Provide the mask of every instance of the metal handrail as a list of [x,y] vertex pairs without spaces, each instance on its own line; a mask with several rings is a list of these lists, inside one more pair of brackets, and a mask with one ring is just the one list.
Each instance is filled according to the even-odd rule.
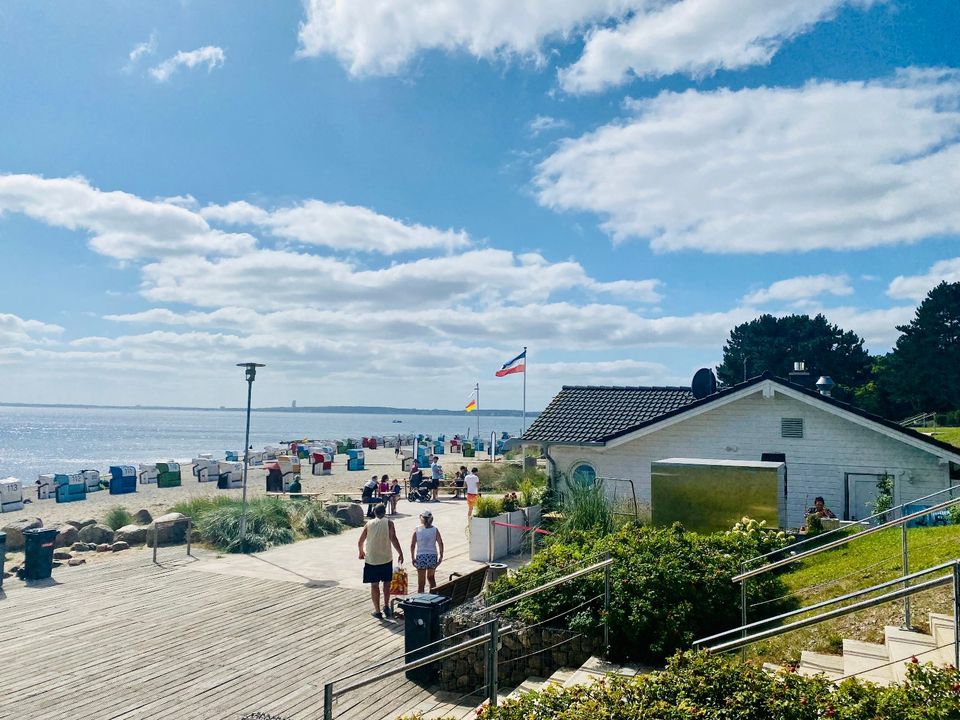
[[[826,537],[843,531],[852,526],[847,525],[804,539],[784,548],[773,550],[746,560],[743,564],[748,565],[772,556],[793,550],[801,545],[815,541],[821,541]],[[960,492],[960,486],[951,486],[925,496],[917,498],[854,522],[852,525],[858,525],[868,524],[870,520],[880,518],[909,506],[948,492]],[[924,514],[929,513],[931,509],[927,509]],[[855,537],[862,533],[857,534],[849,537]]]
[[495,611],[521,600],[557,586],[575,578],[609,567],[613,562],[613,558],[608,558],[604,560],[570,574],[554,580],[487,607],[482,608],[477,611],[477,614],[483,614]]
[[[816,624],[888,602],[909,596],[936,587],[954,582],[960,562],[953,561],[954,572],[925,582],[896,590],[883,595],[822,613],[813,617],[799,620],[789,624],[725,642],[707,649],[711,652],[717,653],[738,649],[762,640]],[[739,631],[743,628],[735,628]]]
[[765,573],[769,571],[807,558],[825,551],[839,547],[855,540],[892,527],[902,526],[911,521],[932,513],[960,503],[960,496],[922,510],[866,529],[858,533],[844,537],[821,546],[801,553],[791,555],[782,559],[751,570],[740,573],[732,578],[732,582],[741,582],[745,580]]
[[729,629],[713,635],[695,640],[692,645],[696,647],[728,635],[760,627],[792,617],[808,613],[828,606],[860,597],[886,588],[929,575],[936,572],[950,568],[958,564],[958,560],[952,560],[942,564],[886,581],[865,589],[855,591],[833,598],[821,601],[812,605],[786,612],[747,624],[740,627]]

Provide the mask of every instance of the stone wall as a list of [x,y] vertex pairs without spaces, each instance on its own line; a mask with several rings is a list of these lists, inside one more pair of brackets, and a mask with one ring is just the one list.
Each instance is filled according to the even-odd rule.
[[[515,687],[529,677],[547,677],[560,667],[578,667],[600,648],[601,642],[594,638],[582,636],[573,631],[543,626],[527,627],[513,619],[501,619],[501,625],[511,625],[520,631],[503,636],[500,643],[498,684],[505,688]],[[439,684],[442,689],[464,693],[483,686],[486,681],[485,673],[487,648],[485,644],[464,651],[439,664]],[[477,625],[473,618],[456,612],[444,615],[442,629],[444,638],[471,627],[477,630],[467,635],[451,638],[443,647],[448,647],[484,633],[486,625]]]

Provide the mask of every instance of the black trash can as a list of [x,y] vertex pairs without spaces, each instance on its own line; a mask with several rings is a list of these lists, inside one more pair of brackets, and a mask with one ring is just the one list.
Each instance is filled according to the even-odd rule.
[[23,580],[40,580],[49,578],[52,572],[53,558],[55,542],[58,532],[56,528],[36,528],[23,530],[25,549],[25,559],[23,569]]
[[[405,658],[408,663],[425,656],[439,651],[441,646],[435,645],[424,649],[424,647],[441,639],[440,617],[449,604],[449,598],[438,595],[425,593],[412,595],[398,604],[403,608],[405,619]],[[432,664],[406,672],[407,679],[417,682],[427,683],[434,679],[436,672],[436,665]]]
[[5,554],[6,534],[0,531],[0,588],[2,588],[3,582],[4,568]]

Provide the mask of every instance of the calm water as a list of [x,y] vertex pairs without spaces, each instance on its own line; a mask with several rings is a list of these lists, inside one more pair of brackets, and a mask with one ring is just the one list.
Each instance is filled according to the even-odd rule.
[[[175,410],[33,408],[0,407],[0,477],[14,476],[32,482],[40,472],[73,472],[87,468],[106,470],[109,465],[132,464],[168,459],[184,460],[206,452],[222,458],[226,449],[242,451],[245,417],[243,412]],[[251,423],[251,444],[255,449],[295,438],[332,439],[351,437],[421,433],[431,435],[475,434],[476,417],[454,416],[253,412]],[[491,431],[519,434],[521,422],[519,417],[482,416],[481,431],[487,439]]]

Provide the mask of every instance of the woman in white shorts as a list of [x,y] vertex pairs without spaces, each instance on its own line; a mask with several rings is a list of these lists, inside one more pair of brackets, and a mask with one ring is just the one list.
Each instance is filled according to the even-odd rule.
[[421,526],[414,531],[411,543],[411,555],[418,574],[418,592],[423,593],[427,581],[432,592],[436,587],[435,570],[442,561],[444,549],[442,538],[438,529],[433,526],[433,514],[428,510],[420,514]]

